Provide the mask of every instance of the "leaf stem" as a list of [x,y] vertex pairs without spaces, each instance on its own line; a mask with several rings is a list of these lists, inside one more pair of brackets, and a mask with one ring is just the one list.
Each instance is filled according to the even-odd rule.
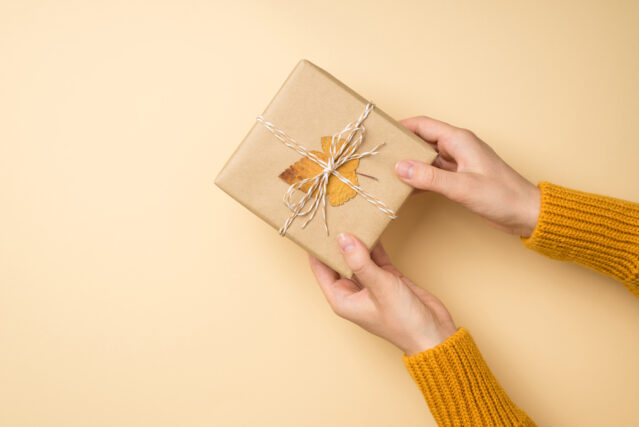
[[359,172],[356,171],[356,174],[362,176],[372,179],[376,181],[380,181],[376,177]]

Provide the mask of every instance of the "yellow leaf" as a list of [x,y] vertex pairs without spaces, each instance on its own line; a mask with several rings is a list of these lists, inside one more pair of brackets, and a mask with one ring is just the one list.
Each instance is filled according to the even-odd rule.
[[[313,161],[306,157],[305,156],[290,166],[279,175],[279,178],[290,185],[297,183],[305,179],[316,176],[322,172],[322,167]],[[325,161],[327,158],[326,154],[316,151],[311,151],[321,159]],[[310,188],[311,182],[301,185],[300,189],[305,192]]]
[[[322,173],[322,167],[310,159],[304,157],[299,160],[290,166],[279,175],[279,178],[290,185],[300,182],[304,179],[311,178]],[[334,175],[330,175],[327,186],[327,192],[329,203],[333,206],[339,206],[354,197],[358,193]],[[337,170],[341,175],[355,185],[358,185],[356,170],[359,164],[359,158],[348,162],[341,166]],[[311,151],[323,161],[327,161],[328,157],[328,153],[332,137],[321,137],[321,143],[324,153],[316,151]],[[305,191],[309,191],[311,182],[301,185],[300,190]],[[345,142],[342,138],[338,142],[338,148]]]
[[[327,190],[329,202],[332,206],[338,206],[346,202],[357,195],[356,191],[354,190],[335,176],[331,174],[327,186]],[[347,163],[340,168],[338,168],[338,172],[355,185],[358,185],[357,174],[356,176],[355,170],[356,166],[349,172],[342,171],[341,169],[346,167],[350,163],[355,162],[359,162],[359,159]]]

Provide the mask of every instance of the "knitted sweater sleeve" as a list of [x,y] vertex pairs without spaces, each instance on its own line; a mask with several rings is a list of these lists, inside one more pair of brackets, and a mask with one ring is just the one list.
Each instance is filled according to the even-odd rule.
[[617,279],[625,285],[635,296],[639,297],[639,204],[608,197],[573,190],[542,181],[539,185],[541,192],[541,206],[539,219],[535,229],[529,238],[522,238],[523,244],[533,250],[555,259],[575,262]]
[[460,327],[456,333],[438,346],[412,356],[403,356],[404,364],[422,392],[432,414],[439,426],[535,426],[534,422],[519,408],[513,403],[492,374],[468,331]]
[[[538,222],[531,236],[522,240],[526,247],[555,259],[578,263],[614,278],[623,283],[635,296],[639,297],[639,204],[599,195],[572,190],[546,182],[540,182],[541,206]],[[419,354],[403,357],[404,364],[419,387],[435,419],[440,426],[535,426],[534,422],[510,399],[492,374],[468,331],[462,328],[440,345]]]

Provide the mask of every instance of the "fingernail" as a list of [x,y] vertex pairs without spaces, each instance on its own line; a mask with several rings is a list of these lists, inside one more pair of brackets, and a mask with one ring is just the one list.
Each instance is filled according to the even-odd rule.
[[354,243],[355,243],[352,237],[343,233],[342,233],[338,235],[338,242],[339,246],[343,253],[344,252],[349,252],[353,250],[355,246]]
[[395,169],[396,169],[396,173],[401,177],[406,179],[410,179],[413,175],[413,166],[412,162],[404,160],[397,163]]

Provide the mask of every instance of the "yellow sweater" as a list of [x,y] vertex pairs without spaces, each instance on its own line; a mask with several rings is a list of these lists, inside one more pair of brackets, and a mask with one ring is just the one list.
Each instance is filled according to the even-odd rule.
[[[579,263],[621,281],[635,296],[639,297],[639,204],[568,189],[542,181],[539,185],[541,192],[541,211],[536,228],[530,238],[521,238],[526,247],[555,259]],[[419,387],[437,423],[442,426],[535,426],[534,422],[510,399],[492,374],[468,331],[461,328],[443,343],[430,350],[408,357],[403,355],[404,364]]]

